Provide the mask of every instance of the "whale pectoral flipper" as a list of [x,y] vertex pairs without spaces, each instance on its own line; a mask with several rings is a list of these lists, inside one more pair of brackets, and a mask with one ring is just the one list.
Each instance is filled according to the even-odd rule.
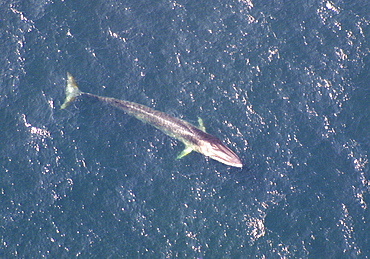
[[184,150],[178,155],[176,159],[180,159],[187,155],[193,151],[193,148],[189,147],[191,146],[186,146]]
[[[192,146],[186,145],[184,150],[176,157],[176,159],[180,159],[191,153],[191,152],[195,150],[191,147]],[[199,129],[204,132],[206,132],[205,127],[203,121],[199,116],[198,118],[198,129]]]
[[206,132],[206,131],[203,121],[199,116],[198,119],[198,124],[199,124],[198,128],[204,132]]

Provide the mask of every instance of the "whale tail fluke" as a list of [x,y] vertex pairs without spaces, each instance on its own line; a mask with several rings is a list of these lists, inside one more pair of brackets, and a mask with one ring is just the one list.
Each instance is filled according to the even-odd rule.
[[67,81],[66,90],[65,88],[66,97],[64,102],[61,106],[61,109],[63,109],[67,107],[76,97],[82,94],[82,93],[79,89],[72,75],[68,72],[67,73]]

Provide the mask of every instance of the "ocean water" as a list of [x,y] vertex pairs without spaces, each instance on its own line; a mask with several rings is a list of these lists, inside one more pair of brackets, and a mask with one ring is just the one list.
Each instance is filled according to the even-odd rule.
[[[266,1],[244,0],[207,1],[185,0],[94,0],[88,1],[54,0],[10,1],[0,2],[0,122],[0,258],[338,258],[370,258],[370,188],[369,155],[370,103],[369,70],[370,4],[365,1]],[[79,98],[65,110],[58,109],[64,98],[66,71],[74,75],[81,90],[99,95],[134,101],[194,123],[201,116],[209,133],[218,137],[242,158],[244,165],[243,169],[229,167],[194,152],[179,161],[175,159],[184,145],[118,110],[85,97]]]

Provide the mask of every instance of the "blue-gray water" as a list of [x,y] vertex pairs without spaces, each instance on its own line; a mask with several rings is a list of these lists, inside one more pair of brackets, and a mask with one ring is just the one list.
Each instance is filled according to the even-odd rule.
[[[370,258],[370,186],[369,157],[370,103],[369,70],[370,4],[366,1],[326,1],[184,0],[105,0],[79,1],[43,0],[21,1],[10,0],[0,2],[0,130],[0,258],[9,258],[261,258]],[[66,71],[72,73],[83,91],[137,102],[196,123],[198,115],[203,119],[208,132],[218,137],[241,157],[245,165],[243,169],[231,168],[194,152],[181,160],[174,159],[184,146],[155,129],[113,108],[83,97],[65,110],[58,109],[64,98]]]

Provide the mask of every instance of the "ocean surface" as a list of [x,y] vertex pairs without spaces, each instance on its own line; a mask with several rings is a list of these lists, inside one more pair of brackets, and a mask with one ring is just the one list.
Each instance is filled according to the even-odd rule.
[[[33,0],[25,1],[7,0],[0,3],[0,258],[337,258],[370,258],[370,169],[369,162],[370,140],[370,2],[357,0],[260,1],[252,0]],[[71,73],[82,91],[137,102],[196,124],[198,116],[203,119],[207,132],[219,138],[239,155],[244,165],[243,169],[230,167],[194,152],[180,160],[175,160],[184,144],[119,110],[87,97],[80,97],[65,110],[61,110],[67,72]]]

